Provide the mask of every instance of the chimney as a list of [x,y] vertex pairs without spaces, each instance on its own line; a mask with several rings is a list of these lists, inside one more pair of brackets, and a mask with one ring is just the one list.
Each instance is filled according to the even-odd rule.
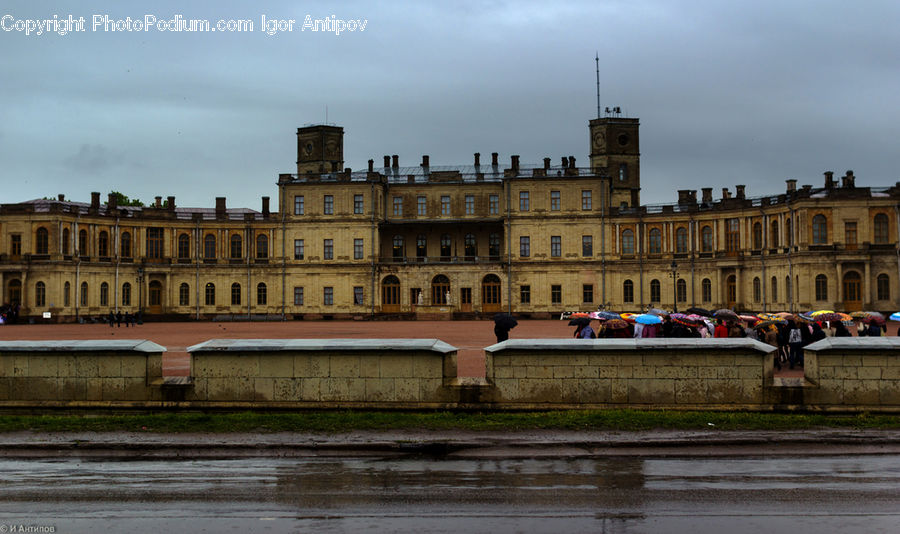
[[[107,209],[109,211],[115,211],[117,208],[117,196],[112,193],[108,194]],[[59,199],[62,200],[62,198]]]
[[740,199],[744,199],[745,197],[745,185],[736,185],[736,198]]
[[93,210],[98,210],[100,205],[100,193],[98,192],[92,192],[91,195],[91,203],[90,208]]
[[475,167],[480,166],[480,153],[476,152],[475,154],[474,152],[474,165],[477,166]]
[[731,196],[728,188],[724,188],[723,186],[722,191],[722,200],[725,200],[731,198]]
[[157,208],[161,208],[162,206],[162,197],[160,196],[156,196],[155,199],[154,207]]
[[390,156],[386,155],[384,155],[383,157],[384,165],[382,165],[386,168],[390,167]]
[[392,155],[392,167],[394,168],[398,168],[399,166],[399,159],[398,155]]
[[370,173],[374,171],[374,161],[373,159],[369,159],[368,162],[368,172]]
[[813,185],[805,184],[802,187],[802,189],[803,193],[808,194],[811,192],[812,186]]
[[696,203],[696,190],[678,190],[678,205],[685,205],[692,204]]
[[701,188],[702,193],[702,197],[701,199],[703,203],[712,203],[713,201],[712,192],[712,188],[711,187]]
[[574,156],[569,156],[569,168],[576,168],[575,161],[576,163],[576,160]]
[[429,161],[430,159],[428,155],[423,155],[422,158],[422,162],[421,166],[424,168],[430,167],[429,166]]
[[268,218],[270,214],[270,197],[266,196],[262,196],[262,213],[264,218]]
[[564,168],[568,168],[568,160],[564,155],[561,159],[561,166]]
[[173,211],[175,210],[175,197],[173,196],[168,196],[167,199],[167,206],[168,210]]
[[786,181],[785,179],[787,186],[787,193],[792,193],[796,191],[797,180],[795,179],[787,179]]
[[225,218],[226,214],[226,197],[216,197],[216,218]]
[[498,167],[498,153],[494,152],[492,154],[492,166],[496,167],[497,165]]
[[511,169],[517,172],[518,172],[519,168],[519,155],[511,155]]
[[63,202],[65,201],[65,195],[63,194],[58,194],[58,201]]
[[551,165],[551,158],[547,157],[543,158],[544,169],[547,170],[549,170]]
[[848,170],[845,175],[842,179],[842,187],[849,188],[855,188],[855,178],[852,170]]
[[833,176],[835,174],[831,171],[827,171],[824,173],[825,179],[825,188],[830,190],[834,188],[835,184]]

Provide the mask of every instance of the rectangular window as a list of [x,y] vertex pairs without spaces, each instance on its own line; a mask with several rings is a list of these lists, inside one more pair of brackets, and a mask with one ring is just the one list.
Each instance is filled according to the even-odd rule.
[[22,252],[22,246],[21,235],[11,235],[10,252],[11,256],[21,256]]
[[529,211],[530,207],[530,197],[528,191],[520,191],[519,196],[519,211]]
[[333,195],[324,195],[323,208],[323,213],[326,215],[332,215],[334,212],[334,200]]
[[583,303],[593,303],[593,284],[583,284]]
[[188,306],[190,301],[190,289],[187,283],[182,283],[179,288],[179,306]]
[[489,210],[490,214],[495,215],[499,214],[499,195],[491,194],[489,197]]
[[448,195],[441,195],[441,215],[450,215],[451,211],[450,196]]
[[211,283],[207,283],[205,287],[205,293],[204,291],[205,299],[205,305],[210,306],[215,305],[215,286]]
[[530,236],[520,236],[520,257],[530,257]]
[[294,260],[304,260],[304,239],[294,239]]
[[[128,283],[124,283],[122,289],[122,306],[131,306],[131,285]],[[66,298],[68,301],[68,291],[66,294]]]
[[354,259],[363,259],[364,250],[363,239],[359,238],[360,239],[354,239]]
[[739,231],[739,220],[736,218],[732,218],[725,221],[726,227],[726,250],[729,252],[737,252],[740,246]]
[[562,299],[561,292],[561,285],[551,285],[551,304],[561,304]]
[[520,303],[525,304],[530,304],[530,285],[521,285],[520,288]]
[[592,257],[593,253],[592,240],[592,236],[588,235],[584,235],[586,236],[582,236],[582,253],[583,257]]
[[857,242],[857,224],[854,220],[854,222],[847,221],[845,224],[845,244],[847,248],[856,248]]
[[234,306],[239,306],[241,303],[241,288],[239,284],[236,283],[231,285],[231,304]]
[[333,305],[334,299],[334,292],[333,287],[323,287],[323,305],[328,306]]
[[417,214],[421,216],[427,216],[427,196],[417,196]]
[[323,245],[323,259],[329,260],[333,259],[333,239],[325,239]]
[[466,194],[465,197],[465,213],[468,215],[473,215],[475,212],[475,199],[474,195],[470,195]]
[[634,290],[633,283],[628,279],[623,285],[623,301],[627,303],[634,303]]
[[561,236],[551,236],[551,257],[561,257]]
[[403,216],[403,200],[401,196],[394,196],[392,200],[393,200],[393,215],[398,216]]
[[460,293],[460,304],[472,304],[472,292],[471,288],[461,288]]
[[353,290],[354,300],[354,305],[364,305],[364,292],[362,286],[354,286]]
[[294,305],[298,306],[302,306],[304,302],[304,287],[294,287]]
[[592,190],[582,190],[582,210],[587,211],[592,209]]
[[[107,283],[102,283],[100,287],[100,306],[104,306],[104,307],[108,305],[109,295],[109,287]],[[38,303],[38,305],[43,305],[43,303]]]
[[550,202],[550,207],[551,211],[560,211],[560,191],[551,191]]
[[305,212],[304,197],[305,196],[299,195],[294,197],[294,215],[304,215]]
[[355,194],[354,197],[354,214],[364,214],[364,202],[362,194]]
[[163,257],[163,228],[147,228],[147,258],[154,258],[158,259]]

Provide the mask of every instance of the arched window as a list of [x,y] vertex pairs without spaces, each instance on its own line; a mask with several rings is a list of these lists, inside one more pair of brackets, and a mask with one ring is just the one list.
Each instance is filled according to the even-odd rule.
[[216,237],[212,234],[207,234],[204,238],[204,259],[212,259],[216,258]]
[[233,283],[231,286],[231,305],[235,306],[239,306],[241,303],[241,286],[237,283]]
[[80,304],[83,308],[88,306],[88,282],[82,282],[81,287]]
[[179,306],[188,306],[190,302],[190,289],[188,283],[182,283],[179,287]]
[[259,234],[256,239],[256,259],[264,259],[268,258],[268,239],[267,235],[263,234]]
[[769,248],[777,248],[779,245],[779,231],[778,233],[779,228],[778,221],[774,220],[771,225],[770,236]]
[[627,181],[628,177],[627,163],[621,163],[619,167],[619,182],[623,182]]
[[399,235],[394,235],[392,241],[392,256],[394,260],[402,260],[404,256],[404,241],[403,236]]
[[98,238],[98,256],[106,258],[109,257],[109,239],[107,231],[100,231]]
[[682,254],[687,253],[688,249],[688,234],[687,229],[683,227],[679,227],[676,231],[676,253]]
[[259,283],[257,287],[257,305],[263,306],[267,304],[267,287],[265,283]]
[[709,278],[704,278],[701,283],[701,300],[706,303],[713,301],[712,300],[712,295],[711,282]]
[[433,278],[431,286],[432,290],[432,296],[431,301],[432,305],[448,305],[448,298],[450,291],[450,280],[444,275],[438,275]]
[[476,240],[474,234],[466,234],[464,237],[464,252],[467,259],[473,259],[477,254]]
[[107,282],[102,282],[100,286],[100,306],[104,307],[108,306],[109,300],[109,286]]
[[425,235],[419,234],[416,239],[416,256],[419,258],[425,258],[427,255],[427,239]]
[[205,305],[210,306],[215,306],[215,285],[212,283],[207,283],[205,287]]
[[70,296],[71,290],[71,286],[70,282],[66,281],[64,285],[63,298],[64,307],[69,307],[71,303]]
[[121,235],[121,244],[120,242],[121,256],[124,258],[132,258],[132,249],[131,242],[132,244],[131,234],[128,232],[123,232]]
[[683,279],[678,279],[676,283],[676,298],[678,302],[686,302],[687,298],[686,281]]
[[773,276],[771,279],[771,291],[770,298],[771,302],[778,302],[777,281],[777,277]]
[[501,302],[501,282],[499,277],[493,274],[487,274],[482,281],[482,306],[489,309],[493,308],[494,311],[498,310]]
[[190,238],[188,234],[183,233],[178,236],[178,259],[190,259]]
[[711,226],[703,226],[701,230],[701,252],[707,253],[708,252],[712,252],[713,248],[713,232]]
[[623,283],[623,302],[630,303],[634,303],[634,283],[630,280],[625,280]]
[[652,228],[649,233],[649,254],[661,254],[661,231],[657,228]]
[[812,244],[818,245],[819,244],[826,244],[828,240],[827,221],[826,216],[819,214],[812,218]]
[[753,300],[758,303],[762,300],[761,295],[761,281],[759,277],[754,277],[753,282]]
[[67,228],[63,228],[62,249],[62,254],[66,255],[70,255],[70,230]]
[[[382,311],[394,313],[400,311],[400,281],[395,275],[389,275],[382,280]],[[422,303],[416,302],[414,304],[420,304]]]
[[131,285],[129,282],[125,282],[122,287],[122,291],[121,300],[122,306],[131,306]]
[[651,302],[655,303],[659,303],[661,301],[661,297],[660,284],[659,280],[653,279],[650,283],[650,298]]
[[78,242],[78,249],[77,253],[81,256],[85,256],[89,255],[88,244],[87,231],[83,229],[79,231]]
[[45,306],[46,302],[46,287],[43,281],[38,281],[35,286],[35,305],[39,307]]
[[876,280],[877,296],[877,300],[890,300],[890,280],[888,275],[882,273],[877,276]]
[[43,227],[39,227],[36,232],[35,250],[35,254],[39,254],[44,255],[49,254],[49,233],[47,229]]
[[874,243],[881,244],[889,243],[889,223],[888,216],[880,212],[879,214],[875,215],[873,223],[874,237]]
[[757,222],[753,224],[752,232],[753,234],[753,247],[755,250],[759,250],[763,248],[763,236],[762,227],[761,223]]
[[242,239],[240,234],[232,234],[230,241],[230,258],[234,259],[238,259],[242,257]]
[[824,274],[820,274],[815,277],[815,296],[817,301],[824,301],[828,300],[828,289],[827,278]]
[[629,229],[622,230],[622,255],[634,255],[634,234],[633,230]]

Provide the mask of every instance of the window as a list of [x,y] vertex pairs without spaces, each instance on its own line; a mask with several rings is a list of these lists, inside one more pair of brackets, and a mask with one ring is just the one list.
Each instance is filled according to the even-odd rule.
[[451,215],[451,204],[449,195],[442,195],[440,199],[441,205],[441,215]]
[[761,250],[763,247],[763,237],[762,226],[760,222],[755,222],[752,228],[753,250]]
[[475,214],[475,199],[474,195],[467,194],[465,197],[465,212],[467,215],[471,215]]
[[[46,287],[43,281],[38,281],[35,286],[35,305],[39,307],[45,306],[46,302]],[[107,293],[108,291],[108,285],[107,287]]]
[[845,221],[844,225],[845,233],[845,247],[849,249],[855,249],[857,244],[857,222],[853,221]]
[[354,305],[364,305],[364,291],[362,286],[353,286],[353,301]]
[[432,290],[431,301],[432,305],[447,305],[450,289],[450,283],[448,278],[444,275],[436,275],[432,281]]
[[256,259],[264,259],[268,258],[268,239],[267,235],[263,234],[259,234],[256,239]]
[[265,283],[259,283],[257,286],[257,305],[262,306],[267,304],[267,287]]
[[650,298],[651,302],[659,303],[661,300],[661,286],[659,280],[653,279],[650,283]]
[[686,281],[683,279],[678,279],[676,283],[676,298],[678,302],[686,302],[687,298]]
[[876,279],[877,296],[877,300],[890,300],[890,280],[888,274],[879,274]]
[[215,259],[216,255],[216,237],[212,234],[207,234],[204,238],[204,259]]
[[[35,250],[35,254],[49,254],[49,233],[47,229],[43,227],[38,228],[36,233]],[[105,235],[104,231],[101,235]]]
[[79,231],[78,242],[78,249],[77,253],[82,256],[85,256],[89,254],[88,247],[87,234],[86,230],[83,229]]
[[712,252],[713,248],[713,234],[711,226],[703,226],[701,230],[701,252],[707,253]]
[[242,257],[242,238],[240,234],[232,234],[230,241],[230,258],[237,259]]
[[11,235],[10,246],[10,254],[16,257],[21,256],[22,252],[22,246],[21,235]]
[[131,283],[125,282],[122,287],[122,291],[121,300],[122,306],[131,306]]
[[395,196],[392,198],[393,204],[393,215],[398,216],[403,216],[403,200],[401,196]]
[[726,250],[729,252],[737,252],[740,248],[740,235],[739,230],[740,228],[739,219],[735,218],[731,218],[725,220],[726,230],[725,236],[726,238]]
[[874,229],[874,243],[881,244],[889,243],[889,223],[888,216],[880,212],[879,214],[875,215],[873,223]]
[[451,237],[447,234],[442,234],[440,241],[440,256],[444,261],[448,261],[451,255]]
[[619,165],[619,181],[622,182],[627,181],[628,177],[627,164],[623,163]]
[[683,227],[679,227],[676,231],[676,253],[682,254],[687,253],[688,249],[688,234],[687,229]]
[[494,215],[499,214],[499,195],[491,194],[489,197],[489,214]]
[[71,286],[70,282],[66,281],[64,285],[63,298],[64,307],[70,307],[70,300]]
[[551,211],[560,211],[560,191],[551,191],[550,198],[550,207]]
[[583,235],[582,238],[582,257],[592,257],[593,254],[592,237],[591,235]]
[[530,207],[530,199],[528,191],[519,191],[519,211],[529,211]]
[[82,282],[81,287],[80,304],[83,308],[88,306],[88,286],[87,282]]
[[778,248],[780,240],[779,239],[779,228],[778,221],[776,220],[772,222],[771,226],[769,244],[769,248]]
[[304,239],[294,239],[294,260],[304,260]]
[[701,283],[701,300],[705,303],[712,302],[712,288],[710,279],[704,278]]
[[354,214],[364,214],[364,202],[362,194],[354,194]]
[[815,279],[815,296],[817,301],[824,301],[828,300],[827,277],[822,274],[818,274]]
[[773,302],[777,302],[778,299],[777,294],[777,277],[772,276],[771,281],[771,285],[770,300]]
[[332,215],[334,212],[334,200],[333,195],[324,195],[323,204],[323,213],[326,215]]
[[759,277],[754,277],[753,282],[753,300],[758,303],[762,300],[761,295],[761,282]]
[[333,287],[323,287],[323,305],[328,306],[332,306],[334,302],[334,291]]
[[785,223],[785,228],[786,240],[788,247],[793,246],[794,239],[793,238],[792,223],[792,219],[788,218]]
[[634,255],[634,231],[630,229],[626,229],[622,231],[621,241],[622,253],[624,255]]
[[98,255],[105,258],[109,257],[109,234],[105,231],[101,231],[98,237]]
[[205,287],[205,305],[210,306],[215,306],[215,285],[212,283],[207,283]]
[[188,259],[190,256],[190,239],[188,234],[183,233],[179,235],[178,242],[178,259]]
[[233,283],[231,286],[231,305],[235,306],[239,306],[241,303],[241,286],[237,283]]
[[362,238],[354,238],[354,259],[363,259],[364,253],[364,246]]
[[421,216],[427,216],[427,200],[426,196],[417,196],[417,214]]
[[661,254],[661,230],[658,228],[652,228],[649,233],[649,248],[648,252],[651,254]]
[[147,228],[146,233],[147,231],[146,245],[147,243],[146,252],[147,258],[159,259],[163,257],[163,228]]
[[333,259],[333,239],[325,239],[323,243],[323,259],[328,260]]
[[632,280],[625,280],[623,283],[623,302],[630,303],[634,303],[634,286]]
[[812,244],[816,245],[821,244],[826,244],[828,240],[827,221],[826,216],[819,214],[812,218]]
[[530,257],[530,236],[520,236],[520,257]]
[[190,302],[190,289],[188,283],[182,283],[179,287],[179,306],[188,306]]
[[102,282],[100,286],[100,306],[105,307],[109,305],[109,286],[107,282]]
[[474,258],[477,254],[477,248],[476,239],[473,234],[466,234],[464,237],[464,252],[466,257],[470,259]]
[[402,260],[404,256],[404,243],[403,237],[399,235],[394,235],[392,241],[392,258],[395,260]]
[[427,257],[427,239],[425,235],[418,235],[416,239],[416,256],[419,258],[423,258]]
[[302,306],[304,302],[304,287],[293,287],[294,301],[294,305],[298,306]]
[[70,255],[70,232],[68,228],[63,229],[62,248],[62,254],[66,255]]
[[561,257],[561,236],[551,236],[551,257]]
[[500,255],[500,238],[499,234],[495,233],[491,233],[489,236],[489,257],[493,259],[499,259]]
[[525,304],[530,304],[530,285],[521,285],[520,288],[520,303]]
[[304,215],[305,211],[305,207],[304,196],[300,195],[294,197],[294,215]]
[[582,190],[582,210],[587,211],[592,209],[592,190]]
[[562,296],[561,285],[551,285],[551,304],[561,304],[562,300]]
[[583,295],[582,302],[585,303],[593,303],[593,284],[583,284],[583,292],[582,290]]

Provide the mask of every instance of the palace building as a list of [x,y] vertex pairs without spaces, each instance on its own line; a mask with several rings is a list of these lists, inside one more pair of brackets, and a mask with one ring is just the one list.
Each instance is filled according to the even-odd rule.
[[561,311],[607,309],[636,312],[652,306],[683,310],[692,306],[762,311],[801,311],[814,309],[894,311],[900,307],[900,184],[881,188],[859,186],[852,171],[837,179],[828,171],[818,187],[789,180],[782,194],[748,197],[742,184],[714,199],[712,188],[678,190],[677,203],[642,206],[638,119],[604,117],[589,121],[591,151],[589,167],[577,167],[575,157],[545,158],[542,165],[520,165],[518,155],[501,163],[496,153],[483,160],[477,152],[471,165],[432,166],[427,155],[416,166],[401,166],[395,154],[358,172],[343,168],[343,128],[324,124],[297,129],[297,173],[278,175],[276,207],[264,196],[259,210],[226,207],[226,198],[216,198],[215,208],[177,208],[174,196],[145,207],[119,206],[112,194],[104,203],[96,191],[88,204],[59,198],[0,205],[0,269],[4,302],[20,305],[20,316],[66,321],[100,317],[112,311],[141,312],[145,319],[278,318],[290,319],[367,317],[406,318],[489,317],[502,310],[526,317],[553,317]]

